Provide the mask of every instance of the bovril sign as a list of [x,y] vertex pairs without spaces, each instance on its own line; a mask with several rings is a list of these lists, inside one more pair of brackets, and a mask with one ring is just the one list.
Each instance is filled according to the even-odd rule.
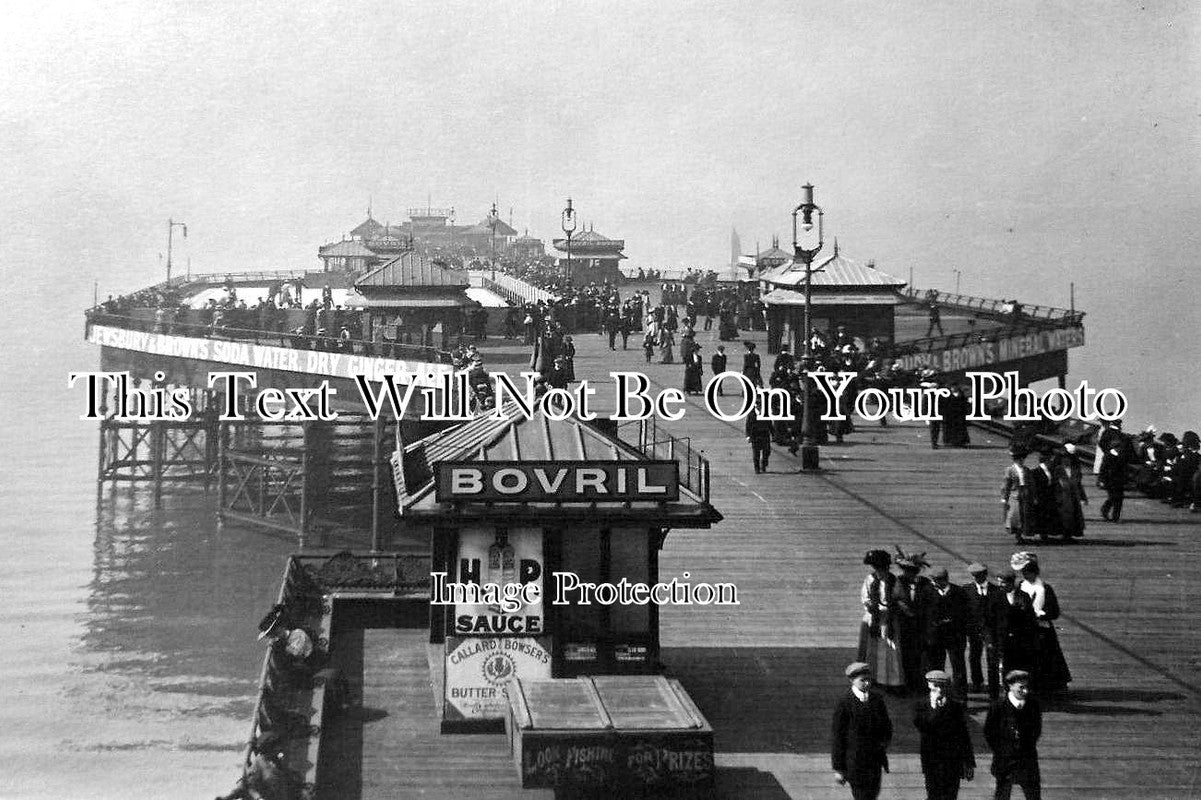
[[648,461],[628,462],[606,461],[583,462],[533,461],[499,461],[495,462],[441,462],[438,466],[434,489],[437,502],[459,503],[464,502],[619,502],[642,501],[673,502],[679,500],[679,466],[677,461]]

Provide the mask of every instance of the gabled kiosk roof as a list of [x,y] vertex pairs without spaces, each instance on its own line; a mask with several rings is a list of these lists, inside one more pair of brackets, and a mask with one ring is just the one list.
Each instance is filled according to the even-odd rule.
[[524,418],[515,402],[502,407],[502,419],[490,413],[415,442],[404,448],[399,503],[401,516],[428,519],[432,523],[459,524],[470,522],[495,522],[541,524],[572,522],[673,527],[708,527],[722,518],[719,512],[681,482],[678,501],[546,502],[438,502],[434,490],[438,465],[443,462],[548,462],[568,466],[574,463],[616,462],[634,466],[651,460],[636,449],[576,419],[553,421],[536,411],[531,419]]

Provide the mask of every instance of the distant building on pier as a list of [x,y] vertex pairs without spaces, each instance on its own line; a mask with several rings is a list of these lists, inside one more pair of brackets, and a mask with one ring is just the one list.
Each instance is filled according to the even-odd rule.
[[[903,301],[899,294],[907,283],[875,268],[873,264],[854,261],[841,254],[836,241],[831,256],[814,262],[811,272],[811,323],[813,328],[829,336],[842,324],[849,334],[865,343],[876,337],[889,344],[895,341],[895,307]],[[797,353],[804,347],[805,268],[804,264],[790,260],[760,275],[764,291],[763,300],[767,305],[769,350],[776,353],[781,343],[789,343]]]
[[780,248],[778,236],[773,236],[772,245],[769,249],[756,254],[755,265],[757,275],[780,267],[784,264],[792,261],[794,256]]
[[[619,262],[627,258],[622,252],[625,246],[625,240],[614,240],[597,233],[591,227],[570,240],[570,257],[571,279],[577,283],[602,282],[606,280],[616,283],[623,281],[623,276],[619,268]],[[558,266],[566,271],[568,264],[568,239],[562,238],[553,240],[553,247],[562,254],[558,258]]]
[[511,243],[510,248],[511,252],[517,257],[530,259],[537,258],[544,256],[546,249],[543,241],[535,237],[530,236],[527,229],[524,235],[516,239]]
[[412,249],[453,251],[462,248],[474,249],[480,256],[506,252],[517,239],[517,231],[504,221],[497,219],[493,227],[487,217],[473,225],[455,225],[455,209],[428,207],[407,209],[409,220],[395,225],[375,221],[368,207],[367,218],[350,232],[349,239],[324,245],[318,251],[327,271],[350,262],[344,259],[360,259],[352,263],[361,267],[364,259],[370,262],[372,258],[358,248],[344,243],[350,240],[379,257],[368,268]]
[[419,253],[409,251],[388,261],[354,282],[356,294],[347,300],[350,305],[366,308],[369,321],[365,331],[371,341],[382,344],[393,342],[447,348],[449,335],[462,326],[464,309],[476,309],[480,305],[467,295],[469,281],[466,273],[430,263]]

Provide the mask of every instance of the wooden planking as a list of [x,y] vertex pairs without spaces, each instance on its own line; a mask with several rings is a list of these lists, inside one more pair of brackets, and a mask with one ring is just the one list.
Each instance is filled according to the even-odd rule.
[[[685,419],[663,425],[674,434],[686,437],[711,460],[713,503],[727,518],[711,531],[672,531],[660,559],[663,578],[690,571],[692,580],[734,581],[740,591],[740,607],[667,607],[662,612],[664,659],[697,701],[717,732],[720,794],[732,797],[847,797],[849,791],[831,784],[826,751],[832,701],[842,687],[841,667],[854,656],[859,614],[857,594],[863,575],[862,552],[874,547],[925,550],[933,563],[948,567],[957,583],[968,580],[965,564],[979,558],[998,571],[1016,548],[1002,530],[999,495],[1007,442],[973,429],[973,448],[931,450],[925,426],[861,424],[845,445],[822,447],[824,474],[797,474],[799,462],[775,447],[771,474],[754,475],[740,425],[713,419],[696,398],[689,398]],[[1059,623],[1061,641],[1075,676],[1071,692],[1047,709],[1042,750],[1045,788],[1056,797],[1198,797],[1201,764],[1196,671],[1201,640],[1196,611],[1201,584],[1181,567],[1201,556],[1201,519],[1142,498],[1128,497],[1122,525],[1111,525],[1095,518],[1103,493],[1090,486],[1089,521],[1084,544],[1030,546],[1040,552],[1046,578],[1057,589],[1066,618]],[[907,702],[890,700],[898,739],[882,797],[919,796],[921,783]],[[616,368],[645,370],[658,386],[679,385],[680,369],[625,358],[621,367],[610,366],[612,356],[581,336],[576,374],[589,377]],[[981,774],[960,797],[990,797],[989,758],[980,731],[986,706],[973,698],[972,714]],[[727,343],[732,368],[740,364],[741,344]],[[700,332],[706,356],[715,348]],[[749,757],[756,769],[741,768]]]
[[437,718],[432,712],[432,698],[426,652],[427,631],[384,629],[363,631],[363,706],[370,721],[363,724],[362,770],[362,800],[392,800],[399,797],[457,800],[485,793],[498,800],[537,800],[550,797],[552,792],[522,790],[504,735],[441,735]]
[[[968,580],[963,566],[976,558],[999,570],[1015,548],[1002,530],[999,496],[1006,442],[973,429],[973,448],[931,451],[925,427],[864,425],[841,446],[822,447],[823,474],[798,474],[799,462],[776,447],[769,475],[754,475],[740,424],[714,420],[696,398],[688,398],[685,419],[662,424],[711,459],[713,503],[727,518],[710,531],[671,531],[660,560],[663,580],[689,571],[691,580],[736,582],[741,606],[665,607],[662,614],[663,656],[671,675],[680,679],[716,731],[719,797],[746,798],[847,798],[850,791],[833,783],[828,761],[828,727],[835,697],[843,688],[842,667],[855,656],[863,552],[876,547],[925,550],[933,563],[948,567],[957,583]],[[1065,611],[1058,632],[1075,679],[1070,692],[1047,706],[1041,751],[1046,792],[1059,798],[1201,798],[1201,711],[1197,690],[1201,632],[1195,608],[1201,597],[1194,567],[1201,552],[1201,518],[1141,498],[1128,498],[1123,523],[1114,527],[1095,518],[1101,498],[1090,484],[1089,526],[1082,544],[1035,546]],[[603,415],[613,408],[607,373],[614,369],[644,371],[658,387],[682,385],[682,366],[646,365],[638,348],[610,354],[602,336],[577,335],[576,375],[594,380],[593,410]],[[486,763],[474,773],[507,796],[514,769],[493,751],[504,750],[503,737],[438,737],[426,700],[412,708],[435,733],[417,751],[436,764]],[[897,732],[881,798],[919,797],[923,792],[908,701],[888,699]],[[974,696],[970,706],[979,770],[960,798],[990,798],[989,758],[980,731],[986,707]],[[408,790],[415,796],[440,796],[449,784],[436,768],[400,772],[423,783]],[[485,343],[497,363],[521,364],[520,347]],[[413,681],[425,681],[423,643],[413,651]],[[716,345],[715,332],[698,332],[706,364]],[[743,347],[726,342],[731,368],[738,369]],[[767,372],[771,367],[761,334],[755,334]],[[387,753],[406,740],[391,732]]]

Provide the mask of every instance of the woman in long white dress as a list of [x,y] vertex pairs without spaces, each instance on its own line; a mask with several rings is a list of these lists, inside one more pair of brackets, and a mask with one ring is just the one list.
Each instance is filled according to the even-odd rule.
[[871,667],[875,682],[887,689],[903,691],[905,687],[905,677],[903,672],[900,647],[892,617],[892,599],[896,578],[890,571],[891,557],[885,550],[872,550],[865,555],[864,562],[870,568],[861,588],[861,603],[864,610],[860,628],[858,659]]

